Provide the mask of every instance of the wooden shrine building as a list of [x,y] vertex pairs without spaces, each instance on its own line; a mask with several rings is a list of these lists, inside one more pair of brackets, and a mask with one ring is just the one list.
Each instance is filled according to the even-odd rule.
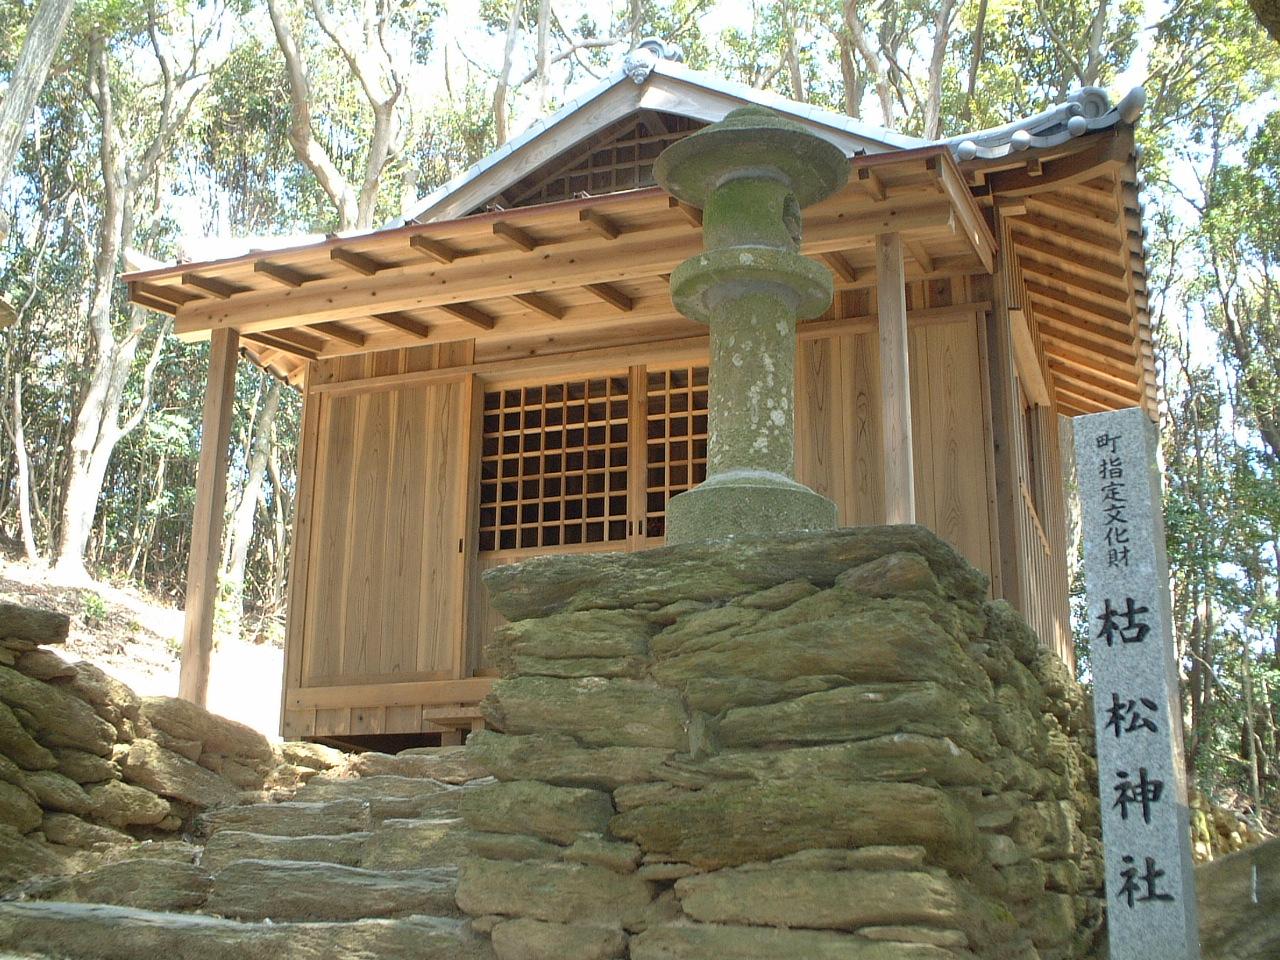
[[[288,380],[304,393],[282,716],[284,736],[357,742],[363,735],[440,733],[449,741],[479,720],[477,705],[496,676],[484,649],[494,624],[479,577],[486,569],[538,554],[646,549],[663,544],[665,502],[702,479],[706,445],[707,330],[674,312],[666,286],[673,266],[702,249],[700,214],[653,186],[652,161],[669,144],[747,102],[774,107],[844,149],[852,169],[847,188],[805,211],[802,252],[827,263],[836,277],[836,300],[825,316],[799,326],[796,477],[836,502],[842,525],[874,524],[900,515],[914,492],[914,515],[991,576],[992,590],[1024,613],[1047,645],[1069,660],[1068,565],[1059,417],[1137,405],[1156,415],[1132,124],[1141,108],[1141,90],[1113,106],[1100,90],[1086,90],[1035,118],[939,143],[917,140],[686,69],[652,41],[633,53],[619,72],[429,196],[401,223],[376,231],[128,275],[132,302],[171,314],[181,339],[212,341],[192,550],[182,694],[200,701],[206,683],[235,368],[240,356]],[[908,380],[909,418],[883,410],[882,382]],[[907,444],[915,456],[909,481],[886,472],[884,451]],[[906,352],[882,351],[880,331],[906,326]]]

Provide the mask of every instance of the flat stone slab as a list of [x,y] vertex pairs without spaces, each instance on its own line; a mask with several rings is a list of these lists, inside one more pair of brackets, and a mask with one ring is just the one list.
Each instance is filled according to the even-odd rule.
[[235,862],[245,860],[277,860],[301,862],[320,862],[359,867],[369,833],[359,832],[337,835],[318,835],[294,837],[284,837],[233,830],[220,830],[208,839],[201,857],[201,865],[212,874]]
[[465,861],[460,871],[457,898],[458,905],[472,916],[499,914],[563,923],[615,925],[621,920],[625,923],[641,918],[653,897],[652,886],[633,874],[624,876],[602,867],[575,864],[476,860]]
[[425,916],[391,920],[364,920],[352,923],[244,923],[206,916],[160,913],[119,907],[57,903],[0,903],[0,950],[14,949],[82,960],[139,960],[158,957],[173,960],[436,960],[495,960],[487,941],[470,933],[463,920]]
[[551,786],[532,780],[495,783],[470,792],[463,803],[462,812],[468,826],[475,830],[504,833],[518,832],[564,845],[571,844],[580,833],[604,833],[615,810],[608,793],[589,789]]
[[230,864],[215,875],[205,912],[241,920],[354,920],[373,917],[393,917],[423,914],[446,916],[457,912],[454,904],[455,876],[451,870],[378,871],[318,862],[277,862],[246,860]]
[[561,924],[525,919],[518,919],[497,924],[492,931],[492,941],[499,960],[617,960],[625,956],[626,936],[621,930],[614,928]]
[[389,775],[382,775],[353,779],[313,778],[293,796],[296,802],[326,802],[340,800],[364,800],[370,805],[370,816],[373,822],[391,818],[396,819],[448,816],[457,813],[465,788],[443,784],[430,779]]
[[198,909],[207,897],[211,881],[205,869],[192,864],[163,859],[131,859],[118,861],[78,875],[39,882],[22,890],[28,899],[100,904],[160,911],[180,911]]
[[965,909],[960,896],[950,880],[915,871],[841,871],[767,868],[727,870],[681,879],[674,886],[684,912],[696,920],[705,922],[855,931],[864,926],[927,924],[956,928]]
[[713,925],[669,926],[653,928],[632,939],[630,946],[630,960],[800,960],[956,960],[956,954],[943,948],[924,944],[890,943],[830,932]]
[[713,601],[760,591],[791,580],[804,579],[820,586],[829,586],[845,571],[888,555],[908,551],[924,557],[946,596],[982,603],[988,579],[924,527],[915,525],[857,527],[815,534],[789,534],[757,539],[741,537],[727,550],[724,545],[686,544],[633,553],[545,556],[494,568],[483,576],[494,607],[509,620],[517,621],[565,611],[598,608],[633,608],[645,603],[665,605],[682,600]]
[[359,865],[368,869],[387,870],[412,870],[434,867],[456,866],[467,853],[464,825],[459,818],[441,819],[392,819],[383,821],[365,840]]
[[912,784],[878,783],[833,783],[823,780],[775,782],[715,782],[701,790],[684,792],[630,809],[613,818],[610,831],[617,837],[635,840],[648,854],[709,869],[769,860],[817,847],[852,847],[881,844],[925,847],[928,861],[964,871],[973,866],[980,852],[971,814],[941,790]]
[[428,779],[450,784],[462,784],[488,776],[487,772],[470,757],[464,747],[425,747],[409,749],[394,755],[372,752],[352,756],[342,768],[342,775],[365,777],[387,775]]
[[198,828],[210,837],[221,830],[233,830],[278,836],[293,837],[320,835],[337,835],[368,830],[371,822],[369,802],[360,800],[348,799],[329,802],[290,802],[275,804],[259,804],[225,807],[208,813],[197,819]]
[[10,603],[0,603],[0,637],[13,638],[35,644],[59,644],[65,642],[69,632],[70,619],[66,614],[32,608]]

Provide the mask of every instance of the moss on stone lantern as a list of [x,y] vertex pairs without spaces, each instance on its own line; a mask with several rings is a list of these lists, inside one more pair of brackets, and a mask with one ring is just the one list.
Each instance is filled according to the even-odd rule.
[[676,198],[703,210],[705,252],[680,264],[671,276],[672,301],[681,314],[710,326],[710,387],[707,479],[697,487],[672,499],[667,508],[666,537],[668,544],[835,527],[835,504],[794,480],[794,414],[796,322],[820,315],[832,302],[833,282],[828,268],[800,255],[801,209],[833,193],[847,181],[849,163],[841,149],[765,107],[744,107],[666,149],[655,162],[655,179]]

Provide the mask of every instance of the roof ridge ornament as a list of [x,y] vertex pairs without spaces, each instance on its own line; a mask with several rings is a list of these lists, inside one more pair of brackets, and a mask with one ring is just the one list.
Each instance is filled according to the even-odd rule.
[[994,159],[1033,148],[1053,147],[1090,132],[1111,127],[1120,122],[1132,124],[1137,120],[1146,102],[1146,92],[1141,86],[1135,87],[1113,106],[1106,89],[1092,85],[1075,91],[1063,102],[1052,106],[1036,115],[999,126],[943,140],[961,161],[977,158]]
[[681,45],[665,41],[657,37],[646,37],[638,42],[635,48],[628,53],[623,61],[623,68],[628,77],[637,84],[642,84],[649,76],[658,62],[662,60],[667,60],[680,63],[685,59]]

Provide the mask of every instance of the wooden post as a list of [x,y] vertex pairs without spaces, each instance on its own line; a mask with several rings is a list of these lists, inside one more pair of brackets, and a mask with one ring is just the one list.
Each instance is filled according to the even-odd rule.
[[882,405],[885,493],[885,522],[891,524],[915,523],[915,509],[907,322],[902,244],[899,233],[877,235],[876,256]]
[[1028,611],[1023,580],[1023,548],[1018,518],[1021,507],[1019,468],[1015,435],[1018,429],[1018,412],[1014,406],[1020,402],[1015,374],[1005,248],[1003,244],[996,254],[994,275],[992,279],[992,309],[987,316],[987,338],[995,476],[997,521],[999,534],[998,559],[1003,599],[1025,616]]
[[201,706],[205,705],[212,651],[214,611],[225,507],[226,479],[239,337],[236,330],[223,328],[212,331],[209,372],[203,410],[200,457],[198,469],[187,583],[183,645],[180,672],[179,696]]

